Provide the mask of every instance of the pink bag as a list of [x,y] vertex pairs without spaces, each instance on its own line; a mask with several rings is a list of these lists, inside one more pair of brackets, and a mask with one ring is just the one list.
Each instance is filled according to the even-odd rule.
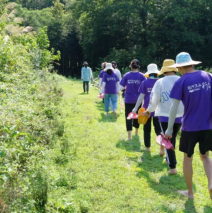
[[104,93],[102,93],[97,96],[97,97],[102,99],[103,97],[104,99]]
[[163,133],[160,134],[162,135],[157,136],[156,141],[159,145],[161,145],[167,149],[167,150],[171,149],[174,150],[174,148],[170,140],[168,140],[165,138]]
[[130,112],[128,115],[127,120],[136,119],[138,119],[138,115],[139,114]]

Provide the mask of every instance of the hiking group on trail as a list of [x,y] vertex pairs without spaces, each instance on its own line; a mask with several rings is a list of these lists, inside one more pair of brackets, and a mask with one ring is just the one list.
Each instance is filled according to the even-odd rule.
[[[209,151],[212,151],[212,91],[211,93],[212,78],[211,74],[201,70],[195,70],[194,66],[203,62],[192,60],[190,53],[182,52],[176,56],[176,62],[171,59],[165,59],[159,72],[157,65],[153,63],[147,66],[147,71],[144,75],[139,71],[140,65],[138,59],[133,59],[130,64],[131,71],[127,72],[121,79],[121,74],[117,67],[116,62],[108,63],[106,62],[102,63],[102,70],[99,77],[100,96],[104,95],[103,101],[105,108],[106,116],[109,116],[109,106],[113,112],[116,119],[117,117],[117,104],[120,92],[124,90],[125,114],[127,137],[128,141],[132,140],[132,127],[135,127],[135,135],[138,135],[139,124],[139,116],[148,120],[143,124],[144,138],[144,143],[147,152],[151,152],[151,122],[153,122],[154,129],[157,136],[161,138],[160,145],[160,156],[166,155],[165,161],[170,168],[169,173],[173,175],[177,173],[176,167],[177,161],[174,148],[175,148],[177,134],[181,130],[179,150],[184,153],[183,168],[184,178],[187,186],[187,190],[177,192],[191,199],[195,198],[192,185],[193,171],[192,163],[195,145],[199,142],[199,152],[208,181],[208,188],[211,200],[212,198],[212,161],[209,156]],[[172,149],[166,147],[167,142],[171,144]],[[176,74],[180,73],[181,77]],[[163,78],[159,78],[162,74]]]

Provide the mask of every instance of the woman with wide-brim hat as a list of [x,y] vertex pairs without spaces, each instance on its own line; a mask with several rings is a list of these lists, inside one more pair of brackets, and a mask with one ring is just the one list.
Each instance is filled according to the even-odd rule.
[[[133,108],[132,112],[135,113],[137,112],[139,107],[142,103],[143,101],[143,105],[142,105],[146,110],[148,106],[150,99],[150,95],[153,87],[158,79],[158,76],[160,72],[156,64],[152,63],[147,66],[147,72],[143,75],[149,78],[147,78],[147,79],[142,82],[140,87],[139,90],[140,95],[138,99],[134,109]],[[152,122],[150,121],[153,121],[155,132],[157,136],[160,135],[161,131],[160,126],[158,121],[158,117],[154,117],[154,111],[150,116],[146,123],[143,127],[144,135],[144,142],[146,149],[146,151],[150,151],[151,141],[151,126]]]
[[139,127],[138,119],[128,120],[127,118],[129,113],[133,111],[132,110],[135,106],[136,103],[139,96],[139,94],[138,90],[143,80],[144,81],[146,79],[142,73],[140,71],[139,73],[140,63],[137,59],[133,59],[130,64],[131,71],[126,73],[123,77],[120,83],[120,90],[122,90],[126,89],[125,94],[125,112],[126,124],[126,128],[128,133],[128,137],[127,140],[132,140],[132,127],[136,128],[135,129],[135,135],[138,135],[138,131]]
[[115,73],[113,71],[114,69],[111,63],[106,63],[105,70],[104,68],[105,73],[103,77],[102,84],[101,94],[104,90],[104,102],[106,114],[107,117],[109,114],[109,109],[110,101],[111,101],[113,112],[116,119],[117,117],[117,105],[119,89],[119,79]]
[[[169,112],[173,101],[170,97],[170,92],[174,85],[174,84],[180,77],[175,74],[179,71],[178,70],[177,68],[172,68],[168,67],[176,63],[175,62],[175,61],[171,59],[167,59],[163,61],[163,66],[160,72],[160,75],[164,75],[164,77],[158,80],[155,84],[152,90],[151,95],[150,101],[149,105],[144,114],[146,116],[150,116],[151,112],[155,112],[155,116],[158,116],[161,127],[163,132],[167,129],[169,116]],[[174,124],[173,128],[173,132],[171,142],[175,148],[177,132],[178,133],[179,132],[181,125],[181,121],[184,110],[184,108],[182,102],[181,102],[178,107],[177,114]],[[176,165],[177,163],[176,158],[175,151],[171,150],[167,150],[167,161],[170,168],[169,174],[176,174]],[[161,145],[160,155],[162,156],[166,153],[164,149]]]

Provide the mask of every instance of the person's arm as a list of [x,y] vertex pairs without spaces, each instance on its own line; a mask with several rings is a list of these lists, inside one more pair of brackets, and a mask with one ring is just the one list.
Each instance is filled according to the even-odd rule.
[[102,89],[101,87],[100,93],[104,93],[105,87],[106,86],[106,82],[103,82],[102,85]]
[[133,110],[131,111],[134,113],[136,113],[143,100],[145,96],[145,94],[141,93],[140,94],[138,98],[135,106]]
[[119,69],[118,71],[118,77],[121,82],[121,73]]
[[168,127],[166,131],[165,132],[165,138],[169,139],[172,138],[173,128],[173,127],[177,113],[178,107],[180,103],[180,100],[174,99],[173,98],[173,102],[171,106],[169,114]]
[[117,93],[119,94],[119,90],[120,92],[119,87],[120,86],[119,82],[120,81],[116,82]]
[[90,70],[90,80],[93,81],[93,75],[91,67]]
[[102,78],[99,78],[99,88],[101,88],[102,84]]

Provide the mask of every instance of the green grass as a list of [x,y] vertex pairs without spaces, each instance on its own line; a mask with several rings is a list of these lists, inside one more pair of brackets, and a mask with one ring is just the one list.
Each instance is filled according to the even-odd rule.
[[[114,119],[112,113],[108,119],[105,115],[103,101],[97,98],[98,92],[94,87],[90,88],[90,94],[86,94],[82,93],[82,82],[74,80],[65,80],[61,82],[64,91],[63,102],[61,105],[61,110],[65,120],[65,132],[69,148],[67,160],[58,164],[54,164],[50,161],[47,165],[48,169],[52,176],[52,185],[49,192],[49,207],[52,201],[57,199],[59,212],[120,213],[139,213],[143,212],[148,213],[200,212],[208,213],[212,212],[212,205],[207,188],[207,180],[201,160],[199,158],[197,146],[194,158],[194,178],[195,200],[189,200],[177,193],[177,190],[186,189],[182,171],[182,160],[183,154],[178,151],[179,138],[177,142],[176,154],[178,163],[177,166],[178,173],[175,177],[167,174],[168,168],[159,155],[159,147],[155,141],[155,134],[152,132],[152,140],[151,153],[146,153],[144,148],[142,125],[139,131],[139,137],[134,136],[132,142],[126,142],[127,134],[125,127],[124,113],[120,113],[120,108],[118,111],[118,120]],[[52,149],[49,158],[58,157],[57,149]]]

